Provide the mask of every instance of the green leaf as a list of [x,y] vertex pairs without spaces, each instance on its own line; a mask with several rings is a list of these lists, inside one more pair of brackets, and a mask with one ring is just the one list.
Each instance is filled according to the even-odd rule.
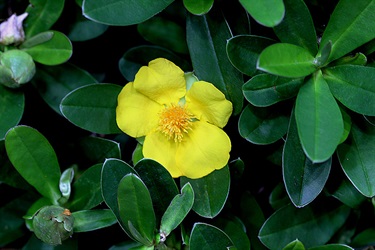
[[223,92],[228,100],[232,102],[233,106],[234,114],[238,114],[241,112],[243,104],[243,98],[241,88],[243,84],[242,76],[231,64],[226,54],[226,40],[230,38],[231,34],[226,22],[222,15],[213,9],[207,15],[201,16],[187,15],[187,42],[194,70],[194,72],[199,79],[210,82],[216,86],[219,90]]
[[305,248],[302,242],[297,239],[291,242],[282,249],[284,250],[305,250]]
[[297,238],[308,248],[314,246],[325,244],[344,223],[349,215],[350,211],[349,207],[343,206],[332,208],[326,204],[324,209],[314,209],[308,206],[304,208],[296,208],[292,205],[288,205],[278,210],[267,219],[259,233],[259,237],[263,244],[267,246],[270,249],[278,249],[286,245]]
[[339,145],[338,152],[340,163],[345,173],[349,179],[358,190],[360,192],[367,197],[373,197],[375,194],[375,174],[373,170],[373,164],[375,152],[375,127],[365,124],[354,124],[353,122],[351,132],[348,138],[344,143]]
[[185,29],[183,27],[176,23],[167,19],[157,16],[139,24],[138,23],[137,29],[139,33],[145,40],[150,42],[156,45],[167,48],[178,53],[187,54],[188,52],[186,41]]
[[351,247],[346,245],[340,244],[326,244],[328,245],[313,247],[312,247],[307,250],[353,250],[355,249]]
[[39,33],[34,36],[30,38],[28,38],[21,44],[19,48],[22,49],[26,48],[30,48],[46,42],[53,38],[54,34],[54,32],[52,31],[49,31],[45,32]]
[[179,194],[179,191],[175,182],[175,181],[167,170],[161,165],[157,162],[153,160],[149,159],[143,159],[138,162],[134,167],[140,177],[147,187],[150,193],[152,200],[157,220],[159,221],[175,196]]
[[59,106],[63,98],[70,92],[79,87],[94,83],[97,83],[96,79],[87,72],[69,63],[64,64],[52,67],[39,65],[37,69],[36,73],[33,79],[32,78],[32,83],[36,88],[41,96],[48,105],[55,111],[60,114],[61,114]]
[[186,177],[180,177],[180,185],[182,186],[189,182],[192,186],[194,191],[195,196],[193,208],[194,211],[201,216],[207,218],[213,218],[218,215],[223,208],[225,204],[228,197],[230,186],[230,177],[228,165],[220,170],[216,170],[210,174],[204,177],[197,179],[190,179]]
[[299,88],[304,84],[303,78],[290,78],[282,77],[274,75],[266,74],[260,74],[253,77],[244,84],[242,89],[246,100],[255,106],[260,107],[264,107],[272,105],[279,102],[293,97],[297,95]]
[[20,121],[23,115],[24,110],[25,102],[24,94],[22,92],[8,88],[0,84],[0,115],[1,119],[0,126],[0,140],[4,139],[6,132],[11,128],[17,125]]
[[273,27],[279,24],[283,20],[285,13],[285,8],[284,4],[282,0],[265,0],[261,1],[255,0],[240,0],[240,2],[243,6],[256,21],[262,25],[269,27]]
[[124,176],[130,173],[136,173],[134,169],[129,165],[123,161],[116,159],[107,159],[104,163],[102,167],[101,178],[101,185],[102,195],[105,202],[115,215],[120,225],[125,232],[132,238],[130,232],[127,228],[127,223],[123,223],[120,217],[120,213],[117,200],[118,192],[118,187],[121,180]]
[[42,32],[49,30],[52,26],[59,18],[64,8],[64,4],[65,0],[29,0],[30,4],[25,12],[30,13],[24,22],[24,28],[26,37],[29,38]]
[[330,41],[332,42],[332,51],[328,60],[328,62],[335,60],[352,51],[358,47],[375,38],[375,23],[373,22],[375,10],[375,2],[372,0],[358,0],[355,4],[350,0],[340,0],[332,14],[320,42],[321,46],[318,54],[320,54],[325,45]]
[[209,12],[213,5],[214,1],[215,0],[183,0],[183,3],[186,9],[191,13],[195,15],[203,15]]
[[72,41],[86,41],[97,37],[103,34],[108,28],[108,26],[100,23],[94,22],[85,18],[82,14],[82,10],[80,8],[79,11],[76,11],[75,16],[75,22],[70,27],[68,34],[69,39]]
[[62,101],[60,107],[61,113],[71,122],[77,126],[95,133],[108,134],[120,133],[121,131],[118,127],[116,121],[116,114],[115,110],[117,106],[117,97],[121,90],[121,86],[112,84],[93,84],[78,88],[68,94]]
[[355,236],[352,241],[351,244],[353,247],[362,247],[371,246],[375,245],[375,229],[373,228],[369,228],[362,231]]
[[85,210],[90,209],[100,204],[103,200],[101,189],[101,186],[97,184],[100,183],[102,164],[97,164],[84,171],[74,183],[72,187],[73,192],[72,193],[70,201],[68,205],[69,209],[72,211]]
[[190,183],[186,183],[181,190],[181,194],[176,195],[173,199],[163,215],[161,219],[160,231],[165,237],[169,235],[184,219],[190,211],[193,205],[194,201],[194,192],[192,187]]
[[320,163],[326,161],[331,157],[342,137],[344,131],[343,120],[339,107],[332,95],[327,84],[320,71],[312,77],[305,85],[301,87],[297,97],[295,109],[295,116],[300,140],[304,151],[308,158],[314,163]]
[[244,250],[249,250],[251,246],[250,247],[250,242],[248,236],[247,238],[246,231],[247,229],[239,218],[235,217],[231,218],[233,219],[220,219],[216,221],[214,225],[221,229],[223,232],[227,234],[230,239],[233,243],[235,248],[233,249]]
[[285,43],[278,43],[269,46],[261,52],[257,64],[257,68],[268,73],[286,77],[291,77],[295,78],[302,77],[309,75],[317,70],[317,66],[315,64],[315,58],[311,55],[309,51],[302,47],[296,45]]
[[[131,173],[130,173],[123,177],[118,186],[118,203],[121,221],[125,224],[128,224],[128,229],[136,240],[148,246],[153,245],[154,236],[154,232],[156,225],[156,220],[151,198],[150,194],[146,186],[139,177]],[[133,233],[136,229],[137,234]]]
[[375,116],[375,87],[373,80],[375,77],[375,68],[371,67],[346,65],[345,65],[324,69],[324,76],[334,97],[340,101],[344,105],[350,109],[361,114],[372,116]]
[[109,2],[106,0],[84,0],[82,8],[84,16],[96,22],[102,23],[110,25],[128,25],[137,24],[142,22],[150,18],[164,9],[174,1],[172,0],[153,1],[147,0],[139,0],[135,1],[131,0],[120,0]]
[[273,107],[268,108],[264,108],[254,107],[248,104],[241,114],[238,126],[240,135],[252,143],[262,145],[270,144],[275,142],[284,136],[286,133],[289,121],[289,117],[284,112],[280,112],[280,109],[276,109]]
[[318,50],[316,34],[314,24],[311,16],[309,10],[303,0],[283,0],[285,7],[285,15],[281,23],[274,27],[274,31],[277,36],[281,42],[293,44],[304,48],[310,52],[310,54],[315,56]]
[[[348,65],[346,64],[354,65],[365,66],[367,63],[367,58],[363,53],[359,52],[357,53],[348,55],[340,58],[334,61],[329,64],[330,67],[342,65]],[[324,52],[323,50],[322,55]]]
[[86,232],[100,229],[111,226],[117,222],[116,218],[112,212],[112,211],[108,209],[103,209],[105,210],[85,210],[74,212],[73,211],[72,216],[74,216],[74,223],[73,230],[75,233],[80,232]]
[[324,47],[322,50],[320,55],[316,57],[316,64],[321,67],[325,65],[326,64],[332,49],[332,44],[330,40]]
[[59,180],[61,175],[58,161],[54,150],[45,137],[36,130],[30,127],[24,126],[18,126],[9,130],[5,138],[5,144],[8,156],[13,165],[25,180],[29,183],[42,195],[50,199],[53,204],[56,204],[61,195],[59,188]]
[[314,163],[306,157],[300,143],[295,118],[293,112],[291,117],[286,141],[284,145],[283,156],[283,162],[282,166],[283,172],[283,178],[286,190],[291,200],[296,207],[301,207],[305,206],[311,202],[320,194],[324,187],[329,176],[330,170],[331,170],[332,158],[331,158],[324,162],[320,163]]
[[218,228],[208,224],[202,223],[195,223],[192,230],[190,237],[190,241],[189,243],[190,249],[201,249],[208,250],[227,249],[233,245],[233,243],[229,237],[223,231]]
[[104,162],[106,159],[111,158],[121,158],[121,154],[120,145],[118,142],[103,138],[99,137],[87,136],[89,137],[84,137],[79,143],[85,156],[94,164],[95,163]]
[[162,47],[145,45],[141,45],[130,49],[123,55],[119,61],[119,69],[123,76],[129,81],[134,81],[135,76],[138,71],[142,66],[147,65],[151,61],[157,58],[164,58],[169,60],[173,62],[181,68],[182,70],[187,71],[191,70],[191,67],[188,62],[178,56],[174,53],[169,50]]
[[69,39],[62,33],[58,31],[53,31],[53,37],[49,40],[45,42],[29,48],[23,48],[22,50],[28,53],[33,59],[35,61],[39,63],[51,66],[61,64],[67,61],[71,57],[72,53],[72,45]]
[[228,39],[226,47],[226,51],[229,59],[233,66],[241,72],[245,74],[250,76],[254,76],[257,72],[257,62],[259,55],[264,49],[270,45],[275,43],[275,41],[268,38],[252,35],[239,35]]
[[353,185],[348,179],[344,179],[341,183],[339,187],[332,193],[332,196],[336,198],[346,205],[352,208],[358,208],[366,199],[366,197],[361,194]]

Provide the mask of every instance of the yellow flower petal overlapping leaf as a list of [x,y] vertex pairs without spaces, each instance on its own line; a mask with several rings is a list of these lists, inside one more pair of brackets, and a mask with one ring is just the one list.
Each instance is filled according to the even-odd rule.
[[183,71],[171,62],[161,57],[150,62],[148,66],[142,67],[135,76],[135,80],[124,87],[118,97],[118,105],[116,111],[117,122],[120,129],[132,137],[138,137],[145,136],[143,147],[143,153],[144,157],[156,160],[164,166],[174,178],[181,176],[192,178],[199,178],[207,175],[216,169],[220,169],[228,163],[231,146],[230,139],[222,129],[226,124],[232,112],[232,105],[219,90],[210,83],[202,81],[197,81],[187,90]]

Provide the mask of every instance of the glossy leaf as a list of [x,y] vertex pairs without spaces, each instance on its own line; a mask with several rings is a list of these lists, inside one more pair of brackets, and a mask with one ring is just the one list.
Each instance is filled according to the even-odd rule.
[[309,10],[303,0],[283,0],[285,7],[285,15],[281,23],[274,27],[274,31],[281,42],[293,44],[304,48],[309,51],[311,55],[315,56],[318,50],[317,43],[316,34],[314,24],[311,16]]
[[229,59],[233,66],[241,72],[247,75],[252,76],[257,73],[257,62],[259,55],[264,49],[270,45],[275,43],[275,41],[268,38],[252,35],[239,35],[228,39],[226,47],[226,51]]
[[334,152],[343,134],[344,130],[342,115],[338,105],[332,95],[327,84],[320,71],[312,77],[305,85],[301,87],[297,97],[295,109],[295,116],[300,140],[304,151],[308,158],[314,163],[320,163],[328,160]]
[[123,223],[120,217],[120,212],[118,206],[117,198],[118,194],[118,186],[122,178],[126,175],[130,173],[136,173],[132,167],[126,163],[118,159],[107,159],[104,163],[102,167],[101,178],[101,185],[102,195],[104,200],[106,204],[112,211],[116,217],[120,225],[125,232],[132,238],[130,231],[127,230],[127,223]]
[[96,137],[90,136],[88,137],[84,137],[79,143],[85,156],[93,163],[97,163],[102,162],[109,158],[116,158],[120,159],[121,157],[121,152],[120,145],[118,142],[103,138],[99,137]]
[[240,2],[243,6],[256,21],[261,24],[268,27],[273,27],[279,24],[282,20],[285,14],[285,8],[284,4],[282,0],[266,0],[262,1],[252,0],[240,0]]
[[119,69],[123,76],[129,81],[133,81],[137,72],[141,67],[146,65],[154,59],[161,57],[169,60],[173,62],[183,70],[188,71],[192,69],[188,62],[184,60],[175,54],[171,51],[165,48],[156,46],[144,45],[140,46],[136,47],[130,49],[123,55],[119,61]]
[[305,248],[302,242],[297,239],[293,241],[286,245],[283,249],[284,250],[305,250]]
[[210,249],[214,250],[219,249],[226,249],[231,246],[233,246],[233,244],[229,237],[220,229],[211,225],[203,223],[195,223],[192,230],[190,237],[190,244],[189,242],[190,249],[205,249],[209,250]]
[[302,77],[309,75],[317,70],[315,63],[315,58],[311,55],[309,51],[302,47],[296,45],[285,43],[279,43],[268,46],[265,50],[263,50],[260,55],[257,64],[257,68],[268,73],[281,76],[287,77],[291,77],[295,78]]
[[153,244],[154,236],[154,232],[156,225],[156,220],[151,198],[150,194],[146,186],[139,177],[131,173],[130,173],[123,177],[118,186],[118,203],[121,221],[126,224],[128,229],[136,240],[147,246],[151,246]]
[[33,37],[33,36],[45,31],[49,30],[52,26],[59,18],[64,8],[65,0],[29,0],[30,4],[25,12],[30,13],[24,22],[25,34],[27,38]]
[[137,24],[142,22],[148,19],[158,13],[164,9],[174,1],[172,0],[155,1],[145,0],[139,0],[135,1],[131,0],[120,0],[113,2],[109,2],[106,0],[85,0],[82,7],[84,16],[96,22],[102,23],[110,25],[128,25]]
[[313,247],[312,247],[307,250],[353,250],[355,249],[351,247],[346,245],[340,244],[326,244],[328,245]]
[[375,149],[373,145],[375,145],[375,127],[363,124],[355,124],[353,123],[350,135],[346,141],[338,146],[338,154],[341,166],[349,179],[358,190],[360,192],[367,197],[373,197],[375,194],[375,178],[373,168],[373,162],[375,153]]
[[203,15],[209,12],[212,7],[214,3],[214,0],[183,0],[183,3],[186,9],[191,13],[195,15]]
[[117,222],[116,218],[112,212],[112,211],[108,209],[103,209],[105,210],[83,210],[71,213],[73,217],[74,215],[74,222],[73,231],[76,233],[80,232],[86,232],[101,229],[112,225],[116,223]]
[[77,126],[95,133],[108,134],[119,133],[121,132],[117,125],[115,111],[117,104],[117,97],[121,90],[121,86],[112,84],[93,84],[78,88],[68,94],[62,101],[60,107],[61,113],[71,122]]
[[82,16],[82,11],[80,10],[75,13],[76,18],[74,23],[70,28],[68,34],[69,39],[72,41],[86,41],[97,37],[101,35],[108,30],[108,26],[100,23],[94,22]]
[[100,204],[103,200],[101,189],[101,186],[97,184],[100,183],[102,164],[97,164],[84,171],[74,183],[72,187],[73,192],[69,203],[69,208],[71,211],[84,210],[90,209]]
[[198,78],[198,79],[210,82],[225,94],[226,98],[232,102],[233,106],[234,114],[238,114],[241,112],[243,104],[243,98],[241,88],[243,83],[242,76],[231,64],[226,54],[226,40],[230,38],[231,34],[226,22],[222,15],[213,9],[207,15],[199,16],[188,15],[186,33],[188,46],[194,70],[194,72]]
[[303,78],[292,78],[280,77],[275,75],[265,74],[260,74],[253,77],[249,80],[243,85],[243,93],[247,101],[248,101],[253,105],[259,107],[264,107],[272,105],[279,102],[293,97],[297,95],[299,89],[303,84]]
[[42,64],[51,66],[61,64],[67,61],[71,57],[72,53],[72,45],[69,39],[62,33],[58,31],[53,31],[53,37],[49,40],[45,42],[29,48],[23,48],[23,51],[27,52],[33,59],[35,61]]
[[154,44],[162,47],[167,48],[178,53],[187,54],[188,52],[186,41],[185,29],[176,23],[172,21],[158,16],[159,17],[154,17],[142,23],[138,24],[137,29],[140,35],[146,40]]
[[342,202],[344,204],[352,208],[358,208],[367,198],[360,193],[353,185],[348,179],[344,179],[341,183],[339,187],[332,193],[332,196],[336,198]]
[[52,31],[49,31],[45,32],[39,33],[34,36],[30,38],[28,38],[20,45],[19,49],[30,48],[39,45],[48,41],[53,38],[54,34],[54,32]]
[[6,132],[11,128],[17,125],[20,121],[23,115],[24,110],[25,102],[24,94],[19,91],[10,89],[0,84],[0,116],[1,120],[0,125],[0,140],[4,139]]
[[347,65],[344,65],[325,69],[324,76],[334,97],[340,101],[344,105],[350,109],[361,114],[372,116],[375,116],[375,86],[372,81],[375,77],[375,68],[371,67]]
[[72,64],[67,63],[53,67],[43,66],[39,66],[33,79],[32,78],[32,83],[37,89],[39,93],[46,103],[55,111],[60,114],[61,114],[59,106],[63,98],[70,92],[79,87],[94,83],[97,83],[96,79],[87,72]]
[[270,216],[264,224],[259,233],[260,240],[270,249],[277,249],[286,245],[297,238],[304,244],[306,248],[325,244],[345,222],[351,210],[345,206],[333,208],[326,205],[324,210],[314,209],[310,207],[300,208],[296,208],[292,205],[288,205],[280,209]]
[[186,183],[181,190],[181,194],[176,195],[173,199],[163,215],[161,219],[160,232],[167,236],[181,223],[190,211],[193,205],[194,201],[194,192],[192,187],[190,183]]
[[321,46],[319,50],[319,55],[324,47],[330,40],[332,43],[332,51],[328,60],[330,62],[343,56],[369,41],[375,38],[375,24],[373,21],[375,10],[375,2],[372,0],[358,0],[354,6],[351,0],[340,0],[330,18],[321,40]]
[[291,117],[286,141],[284,145],[282,171],[283,169],[283,178],[286,190],[291,200],[296,207],[301,207],[305,206],[314,200],[320,193],[323,189],[329,176],[331,168],[332,160],[331,158],[324,162],[315,164],[309,159],[305,155],[300,142],[298,134],[297,127],[293,112]]
[[175,182],[175,181],[167,170],[161,165],[157,162],[153,160],[149,159],[144,159],[135,164],[135,169],[140,177],[147,187],[150,193],[152,200],[157,220],[159,221],[171,202],[174,197],[179,194],[179,191]]
[[56,204],[61,195],[59,188],[59,180],[61,175],[58,161],[54,150],[45,137],[36,130],[30,127],[24,126],[18,126],[9,130],[5,138],[5,144],[8,156],[13,165],[25,180],[29,183],[42,195],[50,199],[52,203]]
[[197,179],[190,179],[186,177],[180,177],[180,185],[182,186],[189,182],[192,186],[194,191],[195,197],[194,201],[193,210],[198,214],[203,217],[209,218],[213,218],[218,215],[223,208],[228,197],[230,185],[230,178],[228,165],[220,170],[216,170],[210,174],[204,177]]
[[239,218],[235,217],[232,219],[219,219],[213,224],[222,230],[225,234],[227,234],[230,239],[234,245],[234,249],[243,250],[247,250],[251,249],[251,248],[250,242],[246,234],[246,230],[247,230],[243,223]]
[[259,108],[248,105],[243,111],[239,119],[239,132],[241,136],[252,143],[261,145],[270,144],[278,140],[283,137],[286,133],[289,121],[289,116],[282,112],[278,109],[272,108]]

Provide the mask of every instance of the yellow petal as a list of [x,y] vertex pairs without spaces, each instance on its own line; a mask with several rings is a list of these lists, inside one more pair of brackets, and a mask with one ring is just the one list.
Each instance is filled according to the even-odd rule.
[[181,173],[187,177],[192,179],[204,177],[215,170],[223,168],[228,163],[229,157],[229,153],[231,149],[231,143],[229,138],[223,130],[211,124],[201,121],[193,122],[192,130],[184,137],[185,140],[179,143],[176,156],[176,163]]
[[196,118],[202,121],[206,121],[215,125],[221,128],[226,125],[230,116],[232,112],[232,103],[226,99],[223,93],[219,90],[212,84],[204,81],[198,81],[193,84],[186,94],[186,104],[189,111],[196,116]]
[[135,89],[139,92],[143,94],[153,100],[161,104],[165,104],[178,103],[179,99],[185,95],[186,91],[186,85],[184,76],[184,72],[180,68],[170,61],[163,58],[159,58],[149,62],[149,66],[143,66],[138,72],[135,77],[134,84]]
[[173,140],[168,140],[167,137],[160,132],[156,131],[146,136],[143,145],[143,154],[145,158],[153,159],[158,162],[166,168],[173,178],[176,178],[183,175],[177,166],[176,161],[176,155],[178,144]]
[[116,109],[116,119],[118,127],[124,132],[129,135],[136,138],[139,137],[144,136],[154,130],[158,127],[159,119],[159,114],[164,107],[156,102],[152,100],[138,92],[134,89],[133,82],[130,82],[123,88],[118,97],[118,105]]

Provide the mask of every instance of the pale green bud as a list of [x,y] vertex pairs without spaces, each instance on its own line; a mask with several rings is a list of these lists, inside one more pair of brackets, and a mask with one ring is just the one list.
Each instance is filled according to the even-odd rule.
[[25,37],[24,31],[22,25],[23,20],[27,17],[28,13],[21,14],[23,15],[18,16],[14,13],[9,19],[5,21],[0,24],[0,44],[7,45],[14,44],[18,44],[24,41]]

